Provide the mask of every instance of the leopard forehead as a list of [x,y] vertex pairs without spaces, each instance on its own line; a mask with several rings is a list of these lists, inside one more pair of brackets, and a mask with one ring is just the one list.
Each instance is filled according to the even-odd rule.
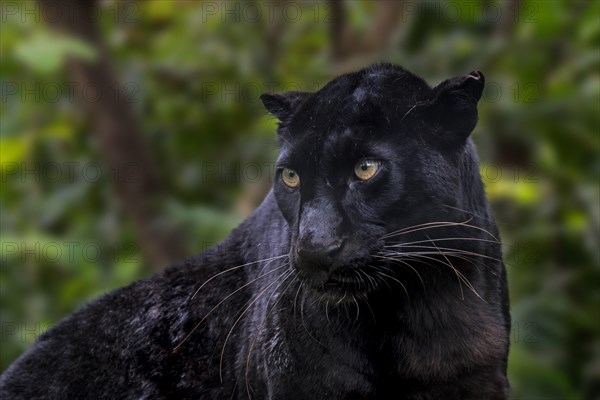
[[332,137],[338,142],[343,141],[345,136],[352,134],[355,139],[375,137],[387,133],[396,133],[398,127],[409,128],[410,120],[403,120],[403,116],[407,115],[418,105],[421,100],[428,97],[432,90],[424,80],[399,67],[383,65],[341,76],[306,98],[290,120],[281,127],[280,134],[288,135],[288,141],[301,140],[305,136],[322,144],[326,142],[332,143]]
[[399,152],[386,139],[386,135],[382,134],[383,130],[365,126],[334,128],[327,131],[308,131],[301,135],[297,135],[296,139],[283,148],[278,159],[279,164],[297,168],[304,171],[312,170],[316,173],[335,172],[339,168],[346,168],[364,158],[386,158],[390,159],[398,156]]

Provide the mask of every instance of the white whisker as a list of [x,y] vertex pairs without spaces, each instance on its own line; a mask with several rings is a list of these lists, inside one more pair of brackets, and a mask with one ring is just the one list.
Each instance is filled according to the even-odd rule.
[[228,272],[239,269],[244,267],[262,262],[270,262],[286,256],[288,254],[282,254],[284,255],[277,256],[255,261],[229,268],[214,275],[203,283],[194,293],[191,298],[192,300],[204,286],[216,278]]
[[207,313],[194,327],[174,349],[177,350],[201,325],[205,321],[209,315],[228,299],[241,290],[262,278],[282,268],[286,267],[290,263],[286,263],[248,282],[237,289],[224,298]]
[[275,279],[255,296],[255,297],[250,303],[236,320],[233,325],[226,337],[221,353],[220,361],[219,366],[219,375],[221,383],[223,383],[222,368],[223,361],[226,347],[228,341],[235,328],[239,322],[246,313],[260,298],[269,288],[278,282],[281,281],[283,276],[287,276],[287,274],[291,274],[294,270],[289,270],[291,271],[282,273],[279,277]]

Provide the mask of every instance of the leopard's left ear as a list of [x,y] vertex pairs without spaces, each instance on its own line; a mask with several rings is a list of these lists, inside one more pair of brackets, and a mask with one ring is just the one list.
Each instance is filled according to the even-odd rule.
[[300,105],[311,93],[299,91],[289,91],[281,94],[263,94],[259,97],[267,110],[281,121],[283,121],[290,117],[297,109]]
[[433,89],[433,96],[428,102],[428,109],[432,118],[447,135],[451,135],[451,137],[438,138],[444,141],[455,142],[464,142],[471,133],[477,122],[478,117],[477,108],[477,104],[481,97],[483,92],[485,81],[484,75],[479,71],[475,70],[467,75],[451,78],[441,83]]

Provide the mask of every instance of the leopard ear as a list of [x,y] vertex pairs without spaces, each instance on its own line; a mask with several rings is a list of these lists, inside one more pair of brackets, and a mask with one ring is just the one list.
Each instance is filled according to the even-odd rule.
[[283,121],[290,117],[311,93],[298,91],[291,91],[279,94],[262,94],[260,98],[268,112],[273,115],[281,121]]
[[476,125],[478,117],[477,108],[477,104],[482,95],[484,87],[485,81],[484,75],[479,71],[474,71],[467,75],[456,77],[446,80],[433,89],[433,95],[427,107],[431,118],[445,133],[445,137],[439,139],[445,142],[463,143],[466,140]]

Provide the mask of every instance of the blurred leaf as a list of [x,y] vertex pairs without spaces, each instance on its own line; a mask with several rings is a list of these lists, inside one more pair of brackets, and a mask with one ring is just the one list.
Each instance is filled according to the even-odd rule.
[[[0,162],[4,165],[8,167],[7,164],[11,163],[15,163],[23,160],[28,149],[30,140],[27,136],[17,137],[18,138],[10,137],[4,137],[0,138]],[[9,170],[6,168],[2,168],[3,173]]]
[[14,52],[15,58],[34,71],[47,75],[57,72],[63,68],[67,58],[71,56],[77,58],[90,62],[95,61],[97,56],[96,50],[81,39],[47,32],[37,32],[28,39],[21,42],[15,47]]
[[503,178],[492,183],[488,183],[485,185],[487,194],[490,199],[498,199],[505,198],[513,200],[522,205],[529,205],[538,203],[540,199],[539,183],[529,183],[521,181],[516,182]]

